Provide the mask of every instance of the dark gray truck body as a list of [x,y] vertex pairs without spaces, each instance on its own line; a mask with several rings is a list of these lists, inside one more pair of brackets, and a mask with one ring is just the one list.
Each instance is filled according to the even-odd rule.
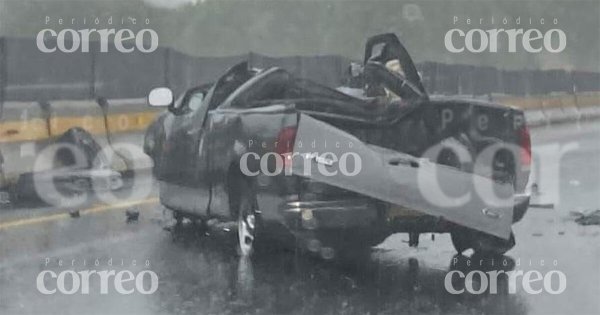
[[[465,100],[428,98],[412,61],[395,36],[387,34],[368,40],[363,71],[358,85],[364,94],[356,97],[294,77],[284,70],[275,68],[254,72],[244,62],[232,68],[214,84],[192,89],[149,127],[144,149],[155,161],[154,172],[160,184],[160,198],[163,205],[183,215],[233,221],[237,215],[230,205],[236,197],[236,186],[242,181],[251,183],[261,221],[271,231],[277,231],[308,239],[326,239],[331,235],[344,235],[343,230],[361,239],[363,244],[374,245],[393,232],[450,232],[466,228],[503,239],[510,238],[510,225],[523,217],[530,199],[524,194],[529,174],[530,153],[528,133],[522,111],[496,104]],[[312,163],[313,169],[339,169],[327,156],[334,155],[338,158],[345,153],[358,154],[363,163],[360,171],[350,177],[342,174],[327,176],[318,171],[307,174],[305,168]],[[502,202],[489,202],[478,189],[488,185],[496,195],[503,196]],[[391,60],[400,62],[401,72],[390,71],[385,66]],[[445,199],[431,200],[430,187]],[[373,46],[384,43],[382,51],[374,55]],[[285,158],[292,152],[299,153],[288,163]],[[193,105],[194,94],[202,101]],[[467,202],[454,202],[467,195]]]

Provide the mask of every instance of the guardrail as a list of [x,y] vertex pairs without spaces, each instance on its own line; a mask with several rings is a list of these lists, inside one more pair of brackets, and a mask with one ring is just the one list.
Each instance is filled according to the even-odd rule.
[[493,101],[503,104],[517,107],[523,109],[529,126],[540,126],[558,123],[592,119],[600,117],[600,92],[587,92],[589,93],[571,94],[563,94],[535,97],[521,97],[501,96],[493,97]]

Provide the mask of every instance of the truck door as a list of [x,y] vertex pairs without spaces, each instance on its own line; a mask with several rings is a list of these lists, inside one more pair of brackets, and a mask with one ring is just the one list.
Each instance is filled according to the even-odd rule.
[[208,106],[204,100],[206,88],[199,88],[188,91],[175,105],[176,107],[171,110],[174,114],[169,125],[168,137],[164,146],[163,164],[161,168],[161,199],[164,204],[175,209],[198,214],[206,214],[209,202],[209,182],[206,175],[207,169],[207,160],[200,155],[204,141],[204,134],[203,125]]

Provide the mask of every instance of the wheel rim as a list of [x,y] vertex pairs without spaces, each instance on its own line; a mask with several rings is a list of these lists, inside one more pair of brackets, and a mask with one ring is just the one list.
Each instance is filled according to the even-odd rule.
[[253,245],[255,237],[255,215],[246,210],[246,211],[241,210],[238,221],[238,239],[240,254],[243,256],[248,256],[252,254],[253,249]]

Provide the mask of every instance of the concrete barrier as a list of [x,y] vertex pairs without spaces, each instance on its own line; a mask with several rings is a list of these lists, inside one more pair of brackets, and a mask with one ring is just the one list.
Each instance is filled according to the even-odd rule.
[[540,99],[536,98],[518,97],[507,95],[494,95],[492,99],[494,102],[510,106],[513,106],[525,110],[538,110],[542,108],[542,103]]
[[[22,174],[33,172],[36,158],[43,149],[56,138],[71,128],[77,127],[82,128],[89,132],[99,144],[112,157],[110,167],[116,170],[123,171],[128,170],[130,164],[140,168],[151,168],[151,162],[149,158],[142,155],[143,131],[156,115],[156,111],[147,111],[143,99],[128,99],[115,102],[116,106],[111,106],[107,113],[106,120],[102,109],[96,101],[80,100],[54,101],[50,103],[24,102],[8,102],[4,104],[0,126],[0,155],[2,159],[0,171],[0,187],[14,181]],[[116,153],[111,147],[115,144],[128,143],[140,149],[132,153],[124,152]]]
[[106,134],[105,124],[103,114],[101,109],[95,101],[55,101],[50,103],[50,124],[51,136],[59,136],[69,129],[75,127],[79,127],[84,129],[93,135],[101,135]]
[[558,123],[578,121],[584,119],[592,119],[600,117],[600,92],[587,92],[574,94],[564,93],[557,93],[543,96],[518,97],[503,95],[494,95],[494,101],[498,103],[517,107],[523,109],[528,123],[532,127]]
[[549,124],[550,123],[556,123],[563,122],[567,119],[566,118],[561,107],[551,107],[549,108],[543,108],[542,110]]
[[108,105],[107,107],[108,125],[110,134],[115,134],[127,132],[131,132],[144,131],[162,109],[158,109],[147,106],[146,99],[112,99],[107,101]]
[[150,169],[152,166],[152,161],[147,155],[143,153],[143,146],[144,134],[146,129],[154,119],[160,110],[147,106],[146,99],[112,99],[114,100],[99,101],[100,106],[104,108],[107,116],[109,140],[112,148],[115,149],[116,156],[121,157],[125,163],[124,167],[115,167],[120,171],[134,170],[136,171]]
[[577,121],[581,119],[581,114],[579,111],[578,107],[577,107],[573,105],[566,105],[568,106],[563,105],[562,107],[563,115],[565,121]]
[[524,113],[527,124],[531,126],[540,126],[548,124],[548,120],[544,113],[541,109],[527,109],[529,110],[524,110]]
[[49,137],[47,121],[48,113],[36,102],[6,102],[3,107],[2,114],[0,118],[0,143],[14,142],[33,141]]
[[48,121],[48,112],[39,103],[33,102],[6,102],[4,106],[0,123],[0,151],[3,161],[0,171],[0,186],[4,185],[12,179],[23,173],[32,171],[37,154],[45,145],[50,135]]
[[600,106],[585,106],[579,108],[579,112],[582,119],[588,119],[586,120],[594,119],[600,117]]
[[590,106],[600,106],[600,92],[586,92],[584,93],[580,93],[576,94],[576,102],[577,106],[583,107]]

